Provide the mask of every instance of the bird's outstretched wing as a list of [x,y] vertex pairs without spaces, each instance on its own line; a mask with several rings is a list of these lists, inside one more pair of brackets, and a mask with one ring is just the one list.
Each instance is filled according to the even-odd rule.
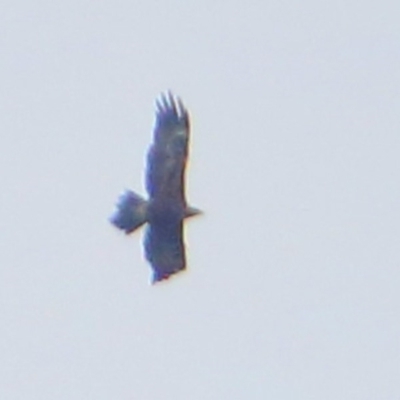
[[167,223],[153,223],[148,226],[145,239],[145,254],[153,269],[153,283],[169,278],[172,275],[186,268],[185,249],[183,239],[183,220]]
[[146,178],[146,187],[151,199],[161,197],[164,201],[167,199],[185,204],[184,178],[188,152],[189,133],[190,133],[188,113],[179,98],[174,98],[170,92],[160,98],[157,102],[157,111],[153,143],[149,151]]

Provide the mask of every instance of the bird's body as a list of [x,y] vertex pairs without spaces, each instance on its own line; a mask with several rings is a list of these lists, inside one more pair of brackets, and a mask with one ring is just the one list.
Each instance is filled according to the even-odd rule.
[[111,222],[117,227],[129,234],[145,223],[148,223],[145,240],[145,254],[153,269],[153,282],[166,279],[171,275],[185,269],[186,265],[185,249],[183,235],[183,222],[185,218],[201,213],[196,209],[188,206],[185,197],[185,172],[187,160],[190,131],[188,113],[179,99],[175,99],[169,92],[167,95],[162,95],[157,104],[157,111],[153,142],[149,150],[147,159],[146,186],[150,199],[147,201],[132,191],[125,192],[120,198],[117,204],[117,209],[111,218]]

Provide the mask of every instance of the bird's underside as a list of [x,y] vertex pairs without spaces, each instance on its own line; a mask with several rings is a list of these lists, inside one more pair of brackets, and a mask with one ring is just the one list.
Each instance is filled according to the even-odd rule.
[[146,258],[151,265],[153,272],[153,283],[166,279],[172,275],[186,268],[186,259],[183,232],[183,223],[185,218],[199,214],[200,211],[187,205],[185,197],[185,171],[187,160],[190,129],[188,113],[179,99],[173,97],[170,92],[158,99],[153,141],[148,152],[146,176],[146,186],[149,196],[148,201],[130,190],[122,194],[118,200],[115,212],[110,219],[113,224],[127,234],[131,233],[142,225],[147,223],[144,245]]

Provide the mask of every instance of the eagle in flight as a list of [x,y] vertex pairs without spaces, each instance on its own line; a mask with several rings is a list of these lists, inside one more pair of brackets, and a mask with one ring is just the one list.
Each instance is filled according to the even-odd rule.
[[128,235],[147,222],[144,245],[146,258],[151,265],[153,272],[152,282],[155,283],[168,278],[172,275],[186,268],[185,248],[183,234],[183,225],[184,219],[201,213],[201,211],[187,204],[185,196],[185,170],[187,162],[190,131],[189,115],[180,99],[169,93],[162,94],[156,102],[156,118],[152,144],[147,154],[147,168],[145,181],[149,199],[147,200],[130,190],[126,191],[119,197],[114,214],[110,218],[111,223]]

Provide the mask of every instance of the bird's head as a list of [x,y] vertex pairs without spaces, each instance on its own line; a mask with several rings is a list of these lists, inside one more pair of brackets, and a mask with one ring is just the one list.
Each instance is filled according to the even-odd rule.
[[185,211],[185,218],[187,218],[202,214],[203,214],[203,211],[194,207],[188,206]]

